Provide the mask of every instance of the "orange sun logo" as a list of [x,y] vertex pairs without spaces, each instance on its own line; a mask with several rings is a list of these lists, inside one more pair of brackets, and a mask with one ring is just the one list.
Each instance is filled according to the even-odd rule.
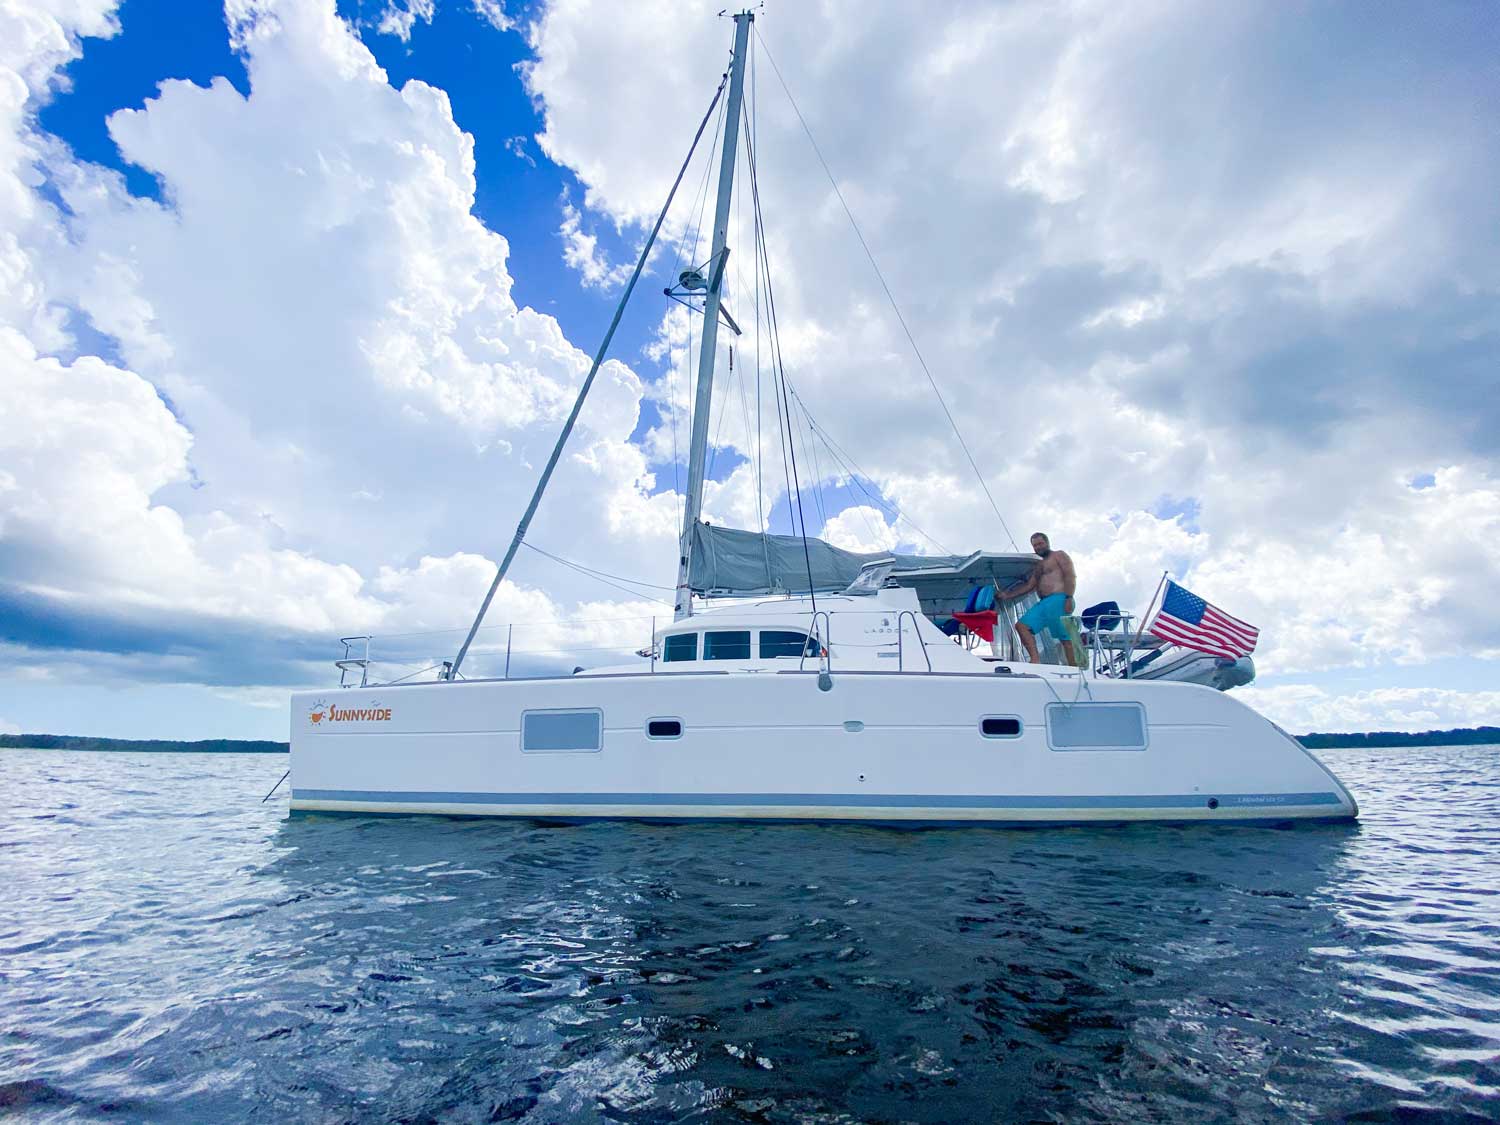
[[327,705],[325,701],[319,701],[309,713],[309,718],[312,723],[316,725],[321,723],[325,717],[327,709]]

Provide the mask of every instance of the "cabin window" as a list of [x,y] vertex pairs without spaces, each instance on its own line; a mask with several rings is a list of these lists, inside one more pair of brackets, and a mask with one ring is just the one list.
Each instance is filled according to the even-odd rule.
[[1064,751],[1085,750],[1114,750],[1141,751],[1147,749],[1147,735],[1145,710],[1139,703],[1083,703],[1072,704],[1050,703],[1046,708],[1049,745],[1054,750]]
[[654,739],[674,739],[682,737],[683,725],[681,719],[671,718],[656,718],[648,720],[646,727],[647,737]]
[[526,753],[597,752],[602,748],[602,712],[596,709],[576,710],[540,710],[523,712],[521,723],[521,749]]
[[698,635],[694,633],[681,633],[667,636],[664,641],[662,662],[694,661],[697,659],[697,645]]
[[764,659],[787,657],[817,656],[819,650],[817,640],[798,631],[784,631],[762,630],[759,634],[759,658]]
[[1012,716],[986,716],[980,719],[980,729],[983,736],[987,738],[1015,738],[1020,736],[1022,732],[1022,724],[1019,718]]
[[712,631],[704,633],[704,660],[748,660],[751,655],[751,632],[747,631]]

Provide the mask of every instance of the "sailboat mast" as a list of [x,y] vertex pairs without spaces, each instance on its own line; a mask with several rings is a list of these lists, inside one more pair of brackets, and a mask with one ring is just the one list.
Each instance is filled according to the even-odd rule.
[[735,15],[735,40],[725,121],[723,146],[704,311],[700,359],[693,409],[686,499],[680,545],[675,615],[678,620],[692,615],[692,605],[689,572],[692,533],[701,513],[706,463],[711,401],[723,280],[728,252],[726,243],[738,141],[749,30],[755,16],[747,10]]

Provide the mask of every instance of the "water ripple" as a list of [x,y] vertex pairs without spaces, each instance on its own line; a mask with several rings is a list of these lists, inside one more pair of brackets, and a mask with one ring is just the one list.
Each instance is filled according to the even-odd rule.
[[897,832],[864,828],[589,825],[341,818],[284,819],[284,805],[258,803],[284,758],[4,753],[0,763],[10,804],[0,821],[0,1109],[35,1119],[664,1121],[695,1117],[745,1121],[1189,1120],[1242,1118],[1494,1120],[1500,1102],[1500,748],[1327,752],[1366,810],[1358,827]]

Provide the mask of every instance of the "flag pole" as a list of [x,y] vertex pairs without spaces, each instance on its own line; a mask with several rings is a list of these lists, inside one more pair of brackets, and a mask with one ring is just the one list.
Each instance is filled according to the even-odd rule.
[[1146,624],[1168,578],[1169,571],[1164,570],[1162,576],[1149,604],[1147,609],[1141,619],[1141,623],[1131,646],[1132,652],[1138,644],[1146,629]]

